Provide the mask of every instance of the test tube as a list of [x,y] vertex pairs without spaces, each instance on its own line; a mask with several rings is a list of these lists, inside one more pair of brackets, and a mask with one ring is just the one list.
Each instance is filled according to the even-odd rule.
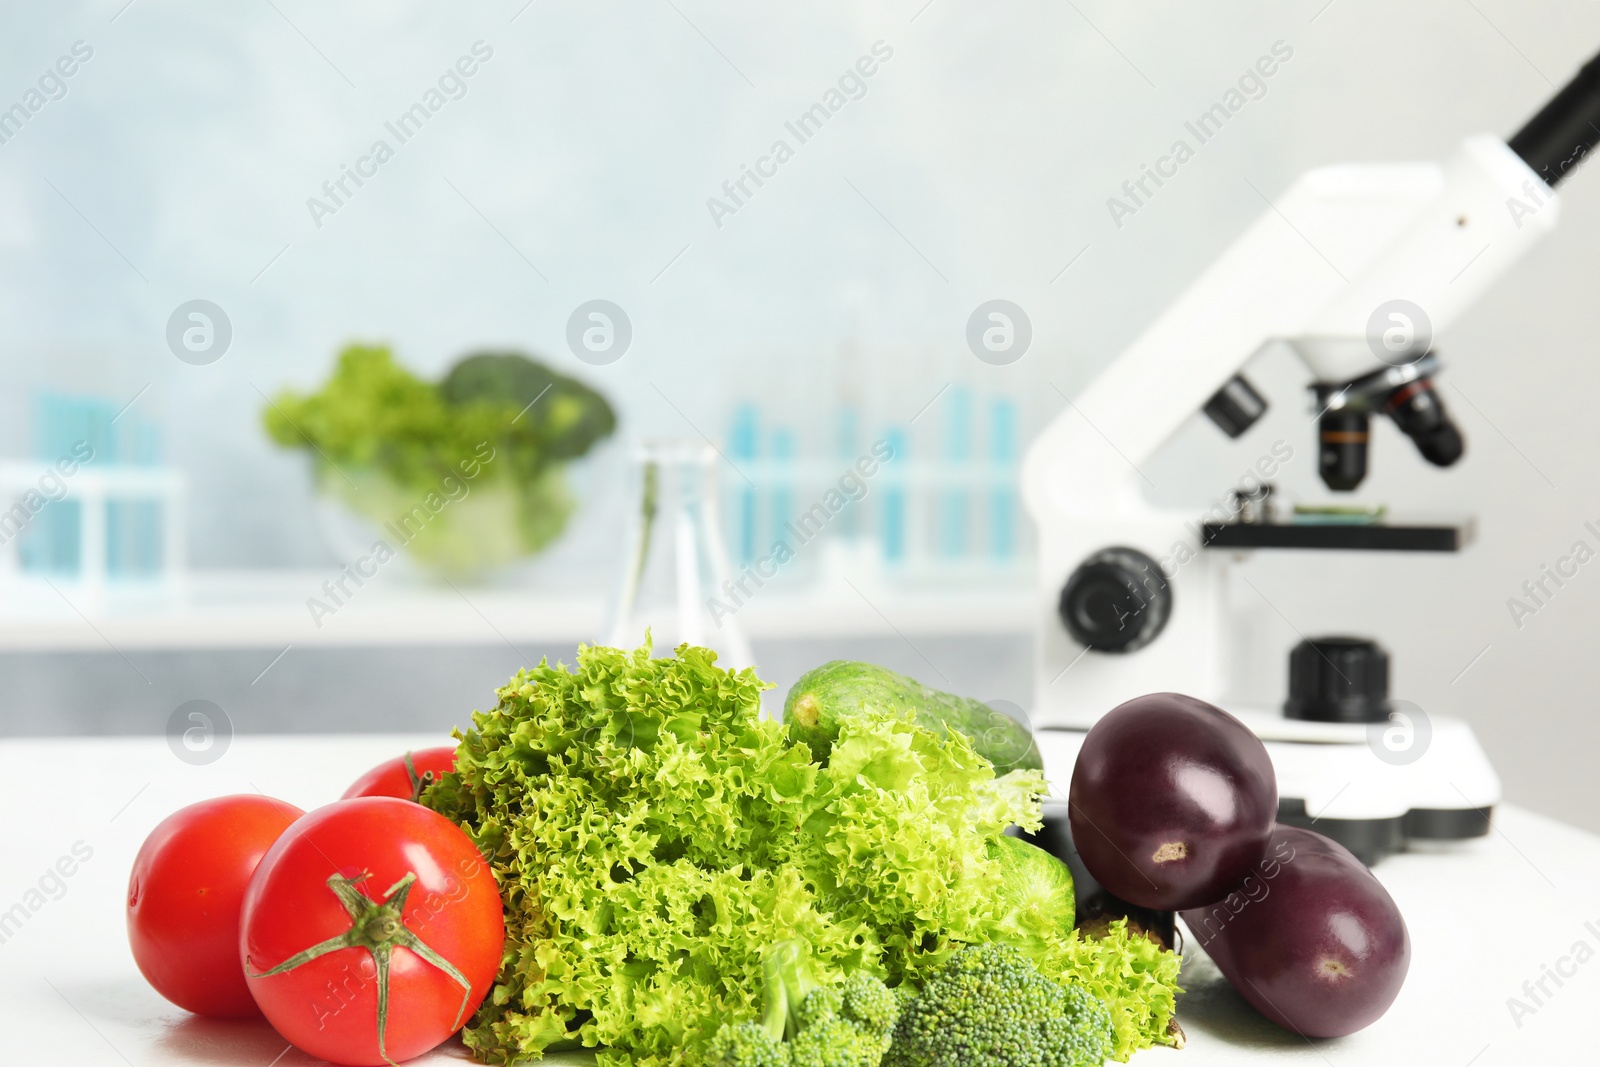
[[891,564],[904,563],[907,553],[906,535],[907,495],[904,475],[909,466],[910,458],[907,433],[903,427],[891,427],[883,435],[893,457],[885,466],[882,474],[883,486],[881,493],[880,534],[885,562]]
[[943,445],[944,471],[950,482],[939,491],[937,539],[939,554],[947,559],[959,558],[969,552],[968,537],[971,495],[964,479],[970,474],[973,457],[973,399],[970,389],[958,385],[952,387],[945,407],[946,415],[943,430]]
[[989,478],[991,482],[989,493],[989,555],[996,561],[1010,560],[1016,553],[1016,523],[1017,497],[1015,485],[1018,457],[1016,405],[1010,398],[996,397],[990,405],[989,448]]
[[[733,488],[734,500],[733,513],[735,526],[733,540],[739,560],[742,564],[753,563],[757,558],[758,531],[757,490],[742,481]],[[729,451],[735,463],[747,468],[755,467],[753,461],[757,458],[759,435],[759,413],[754,404],[744,403],[736,407],[729,437]]]
[[796,439],[792,429],[780,427],[773,430],[770,442],[771,463],[770,468],[770,520],[774,539],[780,536],[785,524],[796,518],[793,508],[795,475]]

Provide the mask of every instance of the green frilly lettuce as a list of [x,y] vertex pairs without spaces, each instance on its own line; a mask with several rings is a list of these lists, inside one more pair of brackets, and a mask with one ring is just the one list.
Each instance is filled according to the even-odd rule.
[[1108,1005],[1113,1026],[1113,1058],[1124,1062],[1138,1049],[1173,1043],[1168,1028],[1181,988],[1177,985],[1181,958],[1138,930],[1129,930],[1127,918],[1114,919],[1102,935],[1090,937],[1078,929],[1035,962],[1041,971],[1058,979],[1079,982]]
[[500,1063],[560,1048],[599,1048],[602,1065],[691,1065],[723,1020],[760,1016],[763,950],[780,939],[805,938],[822,982],[864,969],[894,984],[926,975],[962,944],[985,941],[1002,917],[995,912],[1001,873],[985,848],[1009,823],[1037,828],[1044,783],[1037,771],[1016,771],[1000,779],[960,734],[938,735],[916,725],[910,712],[867,715],[847,726],[826,767],[813,763],[807,746],[789,742],[783,725],[758,717],[763,683],[750,671],[721,671],[709,650],[681,645],[675,658],[652,658],[648,645],[633,652],[581,646],[575,671],[545,663],[517,674],[460,740],[456,770],[429,791],[425,802],[463,826],[492,863],[506,905],[507,945],[498,983],[463,1035],[481,1059]]

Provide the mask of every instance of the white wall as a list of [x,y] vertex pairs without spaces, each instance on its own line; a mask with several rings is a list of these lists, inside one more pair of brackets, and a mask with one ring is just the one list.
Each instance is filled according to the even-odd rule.
[[[193,551],[201,565],[293,564],[326,558],[307,515],[303,465],[263,444],[257,391],[315,383],[346,338],[388,339],[419,370],[436,371],[470,345],[501,342],[540,350],[618,397],[631,432],[687,430],[682,417],[720,434],[730,402],[753,395],[801,414],[831,402],[829,374],[846,339],[883,417],[908,418],[949,379],[1018,392],[1042,420],[1083,384],[1243,226],[1297,171],[1332,160],[1437,158],[1470,131],[1510,132],[1600,44],[1600,5],[1321,0],[1219,4],[1090,2],[713,4],[704,0],[585,5],[565,0],[459,5],[375,3],[11,5],[0,40],[0,107],[9,107],[78,39],[95,54],[0,152],[0,449],[25,450],[27,391],[40,384],[91,385],[131,398],[164,421],[172,456],[197,482]],[[1411,510],[1477,514],[1482,536],[1468,554],[1447,560],[1257,560],[1251,578],[1300,630],[1374,632],[1396,653],[1396,691],[1429,709],[1469,715],[1495,752],[1513,797],[1600,829],[1595,774],[1600,562],[1589,567],[1519,631],[1504,602],[1600,517],[1593,396],[1600,377],[1587,351],[1600,307],[1592,292],[1600,184],[1583,173],[1569,183],[1563,228],[1441,343],[1470,457],[1447,474],[1425,468],[1395,433],[1384,433],[1364,498]],[[1269,358],[1257,374],[1275,404],[1272,421],[1234,445],[1200,424],[1156,470],[1161,494],[1204,504],[1277,435],[1294,442],[1306,463],[1285,475],[1287,490],[1314,477],[1298,369]],[[1104,202],[1279,39],[1295,53],[1254,100],[1134,217],[1114,227]],[[494,57],[343,209],[314,227],[305,203],[479,39]],[[704,203],[880,39],[894,58],[720,229]],[[1008,369],[977,365],[962,341],[967,314],[992,296],[1019,302],[1035,323],[1034,350]],[[594,296],[621,303],[636,325],[634,349],[609,368],[579,365],[561,340],[569,311]],[[209,368],[179,364],[162,341],[168,314],[194,296],[217,301],[233,320],[234,348]],[[1257,608],[1246,694],[1276,693],[1293,630]]]

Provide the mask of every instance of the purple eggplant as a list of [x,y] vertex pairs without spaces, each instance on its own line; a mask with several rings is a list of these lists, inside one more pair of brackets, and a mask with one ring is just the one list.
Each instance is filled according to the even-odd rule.
[[1253,1006],[1275,1024],[1309,1038],[1339,1037],[1360,1030],[1382,1016],[1397,996],[1409,967],[1410,949],[1407,928],[1392,898],[1375,877],[1346,848],[1313,831],[1281,825],[1275,829],[1265,858],[1231,895],[1219,903],[1181,912],[1185,925],[1232,985]]
[[1277,812],[1276,778],[1268,755],[1260,740],[1234,717],[1204,701],[1174,693],[1157,693],[1130,700],[1107,713],[1087,734],[1070,779],[1069,810],[1071,833],[1086,867],[1099,883],[1124,901],[1159,910],[1179,910],[1212,903],[1226,896],[1264,855]]

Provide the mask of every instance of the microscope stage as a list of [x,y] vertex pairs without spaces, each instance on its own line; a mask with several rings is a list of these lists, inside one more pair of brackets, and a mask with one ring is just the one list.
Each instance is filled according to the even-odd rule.
[[1469,520],[1455,524],[1403,525],[1384,523],[1210,523],[1204,523],[1202,544],[1205,548],[1238,550],[1257,549],[1292,549],[1445,552],[1459,551],[1472,541],[1475,525]]

